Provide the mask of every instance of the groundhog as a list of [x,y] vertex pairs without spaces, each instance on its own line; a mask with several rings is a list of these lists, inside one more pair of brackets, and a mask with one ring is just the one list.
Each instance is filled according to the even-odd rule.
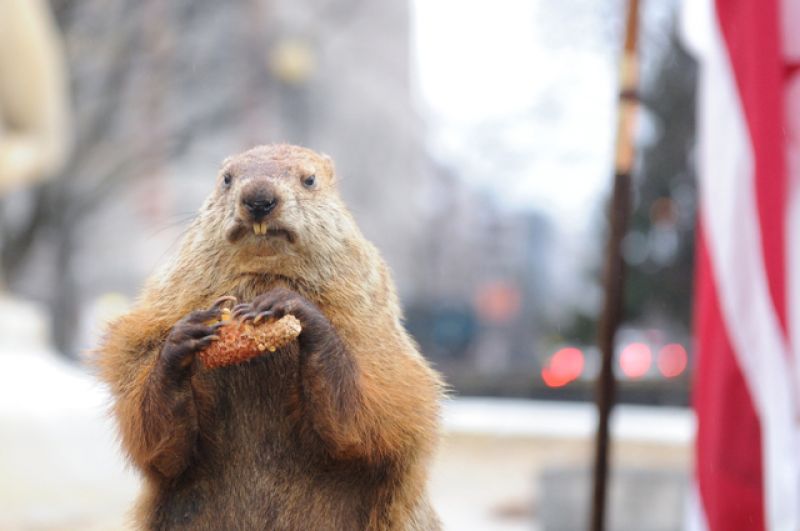
[[[99,374],[110,387],[124,450],[144,477],[144,488],[134,513],[135,523],[142,529],[285,530],[428,530],[441,528],[426,493],[427,469],[439,434],[439,404],[443,387],[438,374],[429,366],[406,331],[391,275],[375,247],[364,238],[338,193],[332,160],[308,149],[289,145],[259,146],[224,161],[213,190],[186,234],[176,258],[148,281],[133,310],[111,324],[98,351]],[[246,320],[294,314],[303,326],[299,337],[284,347],[241,364],[206,370],[195,356],[216,339],[214,322],[227,295],[242,301],[234,311]]]

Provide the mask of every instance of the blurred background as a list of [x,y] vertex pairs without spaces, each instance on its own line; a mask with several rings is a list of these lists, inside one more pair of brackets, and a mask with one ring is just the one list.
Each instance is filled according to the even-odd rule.
[[[256,144],[287,141],[325,152],[335,159],[343,194],[366,235],[378,245],[393,270],[406,311],[407,327],[452,387],[454,399],[445,404],[446,437],[431,479],[432,495],[448,529],[577,529],[585,527],[594,423],[593,382],[600,366],[595,340],[602,295],[600,276],[607,232],[607,203],[612,179],[619,64],[625,8],[623,2],[520,0],[475,1],[243,0],[233,2],[144,0],[0,0],[0,130],[0,463],[0,529],[121,529],[138,481],[118,455],[111,423],[103,416],[107,395],[80,364],[82,353],[95,345],[106,321],[126,310],[146,277],[170,255],[212,185],[222,158]],[[612,529],[675,529],[680,525],[693,429],[688,392],[692,363],[690,320],[696,192],[693,172],[695,65],[678,40],[678,0],[643,3],[640,42],[640,92],[633,218],[622,248],[628,271],[624,326],[617,337],[615,365],[622,405],[614,416]]]

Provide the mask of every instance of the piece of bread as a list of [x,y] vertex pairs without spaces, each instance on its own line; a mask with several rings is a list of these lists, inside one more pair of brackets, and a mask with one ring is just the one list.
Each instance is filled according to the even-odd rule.
[[288,314],[277,320],[266,320],[255,325],[250,321],[243,321],[231,319],[228,312],[223,311],[223,320],[225,324],[219,328],[216,334],[220,338],[198,354],[201,362],[207,368],[216,368],[241,363],[266,352],[273,352],[298,337],[302,329],[299,321],[295,316]]

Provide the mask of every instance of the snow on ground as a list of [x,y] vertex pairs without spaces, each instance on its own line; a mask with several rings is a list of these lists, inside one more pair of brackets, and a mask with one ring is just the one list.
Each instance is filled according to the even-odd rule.
[[45,341],[47,327],[36,307],[0,297],[0,529],[123,529],[125,513],[139,485],[134,474],[125,468],[115,437],[114,427],[107,413],[107,393],[86,371],[63,360],[47,348]]
[[[498,436],[559,438],[580,439],[593,437],[597,422],[596,410],[593,404],[585,402],[566,402],[481,398],[460,398],[445,403],[444,412],[445,429],[450,433],[478,434]],[[694,417],[687,408],[620,405],[613,410],[611,421],[611,435],[617,440],[679,444],[690,444],[694,434]]]

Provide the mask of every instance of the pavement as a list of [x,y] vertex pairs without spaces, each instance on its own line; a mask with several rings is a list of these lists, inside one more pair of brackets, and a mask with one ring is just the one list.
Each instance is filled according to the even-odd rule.
[[[575,522],[574,513],[579,513],[581,522],[588,516],[589,493],[588,472],[593,459],[595,412],[592,404],[479,398],[460,398],[447,403],[444,412],[445,438],[432,470],[431,495],[447,529],[471,531],[508,531],[564,529],[586,529],[584,525],[571,527],[563,523]],[[686,477],[690,469],[694,420],[686,409],[631,406],[617,406],[611,421],[612,447],[611,461],[618,485],[612,485],[612,499],[627,496],[627,500],[611,499],[610,529],[627,529],[633,519],[634,529],[649,529],[644,521],[635,519],[643,516],[649,521],[668,522],[665,529],[680,529],[683,513],[682,505],[655,504],[643,489],[640,494],[627,486],[629,473],[634,471],[637,480],[643,473],[648,481],[658,480],[665,473]],[[560,514],[543,504],[552,504],[564,509]],[[583,481],[572,480],[576,471],[584,473]],[[648,508],[649,514],[632,511],[638,507]],[[675,499],[677,493],[671,492],[664,498]],[[685,494],[681,491],[677,495],[681,503]]]

